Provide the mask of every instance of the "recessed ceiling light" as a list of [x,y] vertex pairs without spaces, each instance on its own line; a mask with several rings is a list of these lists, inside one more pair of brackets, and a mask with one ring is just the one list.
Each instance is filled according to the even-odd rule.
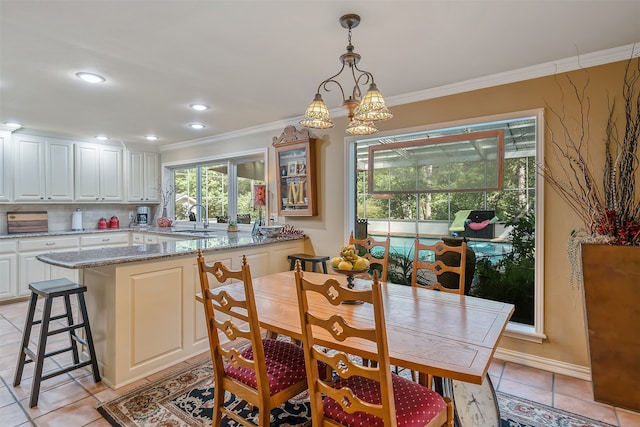
[[192,123],[188,125],[193,129],[200,130],[205,128],[205,125],[200,123]]
[[199,111],[203,111],[209,109],[209,106],[202,104],[191,104],[190,107],[191,108],[194,110]]
[[154,135],[146,135],[145,138],[150,141],[154,141],[158,140],[158,137]]
[[95,137],[97,139],[102,141],[110,139],[106,136],[102,135],[99,135]]
[[5,124],[6,126],[11,128],[18,129],[22,127],[23,126],[19,123],[15,122],[6,122]]
[[103,77],[99,75],[93,73],[83,72],[79,72],[75,75],[82,80],[89,83],[100,83],[105,81],[106,79]]

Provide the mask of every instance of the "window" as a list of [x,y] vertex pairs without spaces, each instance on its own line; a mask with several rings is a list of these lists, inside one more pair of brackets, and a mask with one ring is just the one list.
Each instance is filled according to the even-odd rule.
[[[476,255],[476,268],[471,295],[514,303],[517,309],[508,329],[527,339],[539,341],[543,338],[543,286],[541,237],[534,232],[542,229],[541,188],[537,188],[536,158],[542,158],[542,109],[438,126],[425,130],[366,139],[350,139],[350,152],[352,168],[350,229],[355,229],[356,224],[366,223],[368,235],[381,238],[391,235],[392,257],[400,258],[394,281],[408,281],[406,263],[413,255],[413,242],[417,234],[425,242],[452,235],[465,236]],[[467,226],[473,216],[483,219],[472,227]],[[462,227],[455,227],[457,215],[462,217]],[[495,274],[488,281],[487,274]],[[515,282],[517,289],[510,288]]]
[[242,223],[249,224],[258,218],[259,212],[253,208],[253,185],[265,184],[265,162],[264,155],[251,155],[238,157],[204,161],[200,164],[184,166],[170,166],[175,190],[174,218],[179,221],[202,221],[205,217],[205,213],[202,208],[191,209],[194,205],[201,204],[206,210],[206,215],[210,222],[227,223],[230,219]]

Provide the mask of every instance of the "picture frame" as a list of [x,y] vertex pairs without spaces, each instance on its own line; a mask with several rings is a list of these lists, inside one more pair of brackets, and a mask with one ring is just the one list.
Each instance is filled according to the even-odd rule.
[[297,175],[297,161],[289,161],[287,165],[288,167],[288,176],[293,176]]

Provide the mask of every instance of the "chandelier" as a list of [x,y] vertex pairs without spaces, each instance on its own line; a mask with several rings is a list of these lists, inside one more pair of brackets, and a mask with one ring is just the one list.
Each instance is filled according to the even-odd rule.
[[[320,94],[321,89],[330,92],[329,84],[335,84],[340,89],[343,100],[343,107],[348,111],[349,123],[345,131],[349,135],[365,135],[374,133],[378,131],[373,121],[387,120],[393,117],[375,83],[373,75],[369,72],[358,68],[357,64],[362,56],[354,52],[354,47],[351,43],[351,30],[360,24],[360,16],[356,14],[348,14],[341,17],[339,21],[342,27],[348,29],[348,40],[347,51],[340,56],[341,68],[339,72],[320,83],[316,94],[312,102],[307,109],[300,123],[303,127],[322,129],[334,127],[330,116],[329,111]],[[346,96],[342,85],[335,78],[347,69],[353,77],[354,86],[350,95]],[[360,86],[369,84],[369,89],[362,98]]]

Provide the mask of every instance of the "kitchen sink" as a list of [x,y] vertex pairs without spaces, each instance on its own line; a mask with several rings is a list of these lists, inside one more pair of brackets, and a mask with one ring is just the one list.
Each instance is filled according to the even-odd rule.
[[184,229],[182,230],[175,230],[174,233],[182,234],[186,234],[202,236],[211,236],[219,234],[219,231],[215,230],[192,229]]

